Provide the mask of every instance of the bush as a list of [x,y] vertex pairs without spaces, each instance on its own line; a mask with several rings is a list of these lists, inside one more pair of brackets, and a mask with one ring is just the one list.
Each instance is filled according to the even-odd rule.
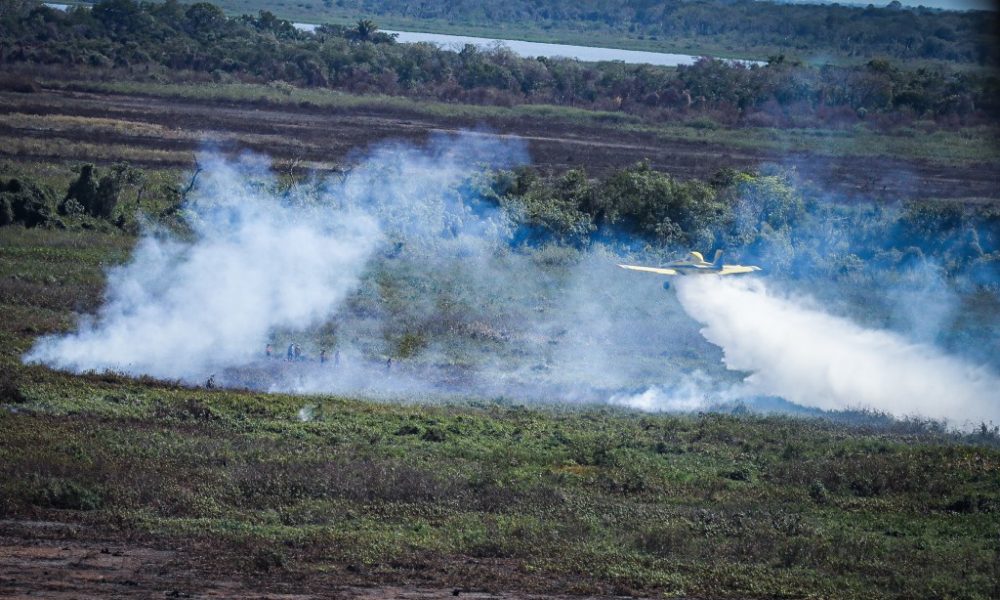
[[95,166],[91,164],[86,164],[81,166],[78,178],[71,183],[66,195],[59,208],[60,214],[67,215],[76,207],[68,208],[68,203],[74,201],[89,214],[94,214],[93,211],[97,201],[97,192],[98,186]]
[[410,358],[416,355],[427,346],[428,343],[425,335],[417,332],[407,332],[399,339],[396,345],[396,356],[400,358]]
[[824,504],[828,503],[830,499],[830,495],[826,487],[822,482],[817,480],[810,485],[809,492],[810,497],[818,504]]
[[268,572],[277,571],[285,569],[287,560],[285,554],[273,548],[260,548],[252,553],[252,561],[253,569],[258,572]]
[[50,190],[32,182],[16,178],[0,183],[0,225],[19,223],[27,227],[34,227],[47,224],[51,218],[52,195]]
[[86,511],[99,509],[103,506],[103,501],[99,493],[81,484],[71,480],[52,479],[45,482],[35,500],[36,505],[49,508]]
[[76,217],[80,217],[86,215],[86,210],[75,198],[68,198],[61,203],[59,207],[59,213],[65,216]]
[[10,370],[5,369],[0,374],[0,403],[19,404],[26,402],[26,399],[22,393],[16,380]]
[[71,215],[78,210],[74,202],[78,204],[88,214],[97,218],[110,219],[114,213],[118,203],[118,199],[124,183],[123,179],[130,173],[127,166],[116,167],[111,173],[100,175],[94,165],[90,164],[81,165],[79,176],[70,186],[64,199],[60,205],[59,212],[64,215]]

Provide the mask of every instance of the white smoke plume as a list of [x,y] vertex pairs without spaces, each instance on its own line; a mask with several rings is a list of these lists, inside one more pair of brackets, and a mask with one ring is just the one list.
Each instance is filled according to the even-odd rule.
[[200,158],[204,170],[182,214],[192,233],[188,239],[153,230],[144,235],[128,263],[109,272],[105,303],[95,317],[83,320],[74,334],[41,338],[24,360],[78,372],[105,370],[200,382],[219,370],[247,364],[260,355],[274,330],[305,330],[326,321],[356,287],[369,259],[390,236],[404,235],[413,240],[436,238],[446,231],[452,246],[481,245],[491,223],[470,214],[442,191],[454,186],[481,160],[503,165],[524,159],[520,142],[486,144],[471,138],[441,139],[423,151],[400,146],[383,146],[340,181],[326,184],[318,198],[278,194],[266,160],[249,156],[231,163],[209,154]]
[[682,280],[677,287],[678,298],[689,315],[705,326],[702,332],[706,339],[722,348],[727,368],[750,373],[742,393],[779,396],[792,402],[826,410],[873,408],[900,417],[915,416],[976,422],[1000,421],[1000,378],[984,367],[978,367],[944,354],[930,345],[912,342],[893,332],[864,328],[844,318],[828,315],[805,300],[771,293],[762,281],[701,277]]
[[380,236],[377,222],[359,211],[332,212],[321,207],[280,205],[252,180],[259,165],[233,165],[209,158],[196,196],[186,209],[186,220],[192,230],[193,241],[184,241],[165,234],[144,236],[128,264],[110,271],[106,302],[94,320],[85,321],[73,335],[42,338],[26,359],[73,371],[110,370],[168,378],[197,379],[227,365],[245,363],[263,347],[271,330],[279,327],[304,328],[323,320],[353,288]]

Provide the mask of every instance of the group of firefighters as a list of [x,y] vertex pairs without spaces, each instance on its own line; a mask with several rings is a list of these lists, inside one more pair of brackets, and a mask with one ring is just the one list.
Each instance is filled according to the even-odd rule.
[[[291,362],[307,361],[308,359],[302,352],[300,347],[297,343],[293,342],[287,348],[285,360]],[[319,355],[319,363],[324,364],[330,361],[329,355],[326,349],[321,349]],[[268,359],[276,358],[273,345],[268,343],[265,349],[265,354]],[[333,353],[332,361],[335,366],[340,364],[340,351],[338,350]],[[391,369],[392,365],[392,357],[386,359],[385,367],[387,371]]]
[[[287,361],[303,361],[308,360],[302,352],[301,348],[298,343],[293,342],[288,346],[285,359]],[[268,343],[265,349],[265,354],[268,359],[276,358],[273,345]],[[329,361],[329,356],[326,349],[321,349],[319,355],[319,363],[325,363]],[[340,350],[334,352],[333,357],[334,364],[339,364],[340,360]]]

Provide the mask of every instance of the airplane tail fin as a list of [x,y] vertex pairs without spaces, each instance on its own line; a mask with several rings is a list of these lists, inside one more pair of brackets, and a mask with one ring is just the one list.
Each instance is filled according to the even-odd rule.
[[720,260],[723,254],[723,249],[717,249],[712,260],[711,265],[716,267],[721,266]]

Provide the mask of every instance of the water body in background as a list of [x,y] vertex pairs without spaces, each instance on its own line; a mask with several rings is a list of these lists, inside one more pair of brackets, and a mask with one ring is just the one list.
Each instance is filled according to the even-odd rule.
[[416,32],[386,31],[397,36],[397,41],[404,43],[430,43],[446,49],[461,50],[467,43],[482,48],[491,48],[501,44],[522,57],[570,58],[588,62],[609,61],[619,61],[636,64],[649,64],[661,66],[675,66],[692,64],[700,57],[689,55],[559,44],[488,38]]
[[[470,44],[483,49],[487,49],[502,45],[521,57],[569,58],[587,62],[610,61],[619,61],[635,64],[649,64],[661,66],[676,66],[693,64],[700,56],[607,48],[489,38],[431,33],[382,30],[386,33],[396,35],[399,43],[430,43],[444,49],[459,51],[466,45]],[[314,24],[294,23],[295,27],[304,31],[314,31],[318,26]],[[750,64],[760,61],[738,61]]]
[[[632,64],[648,64],[660,66],[669,66],[689,65],[698,60],[699,56],[690,55],[560,44],[430,33],[384,30],[387,33],[396,35],[399,43],[430,43],[444,49],[459,51],[466,45],[470,44],[482,49],[488,49],[502,45],[521,57],[569,58],[587,62],[612,61],[620,61]],[[295,28],[311,32],[318,28],[316,24],[294,23]],[[44,3],[44,5],[57,10],[67,11],[70,5],[57,3]],[[759,61],[740,60],[747,64],[764,64]]]

